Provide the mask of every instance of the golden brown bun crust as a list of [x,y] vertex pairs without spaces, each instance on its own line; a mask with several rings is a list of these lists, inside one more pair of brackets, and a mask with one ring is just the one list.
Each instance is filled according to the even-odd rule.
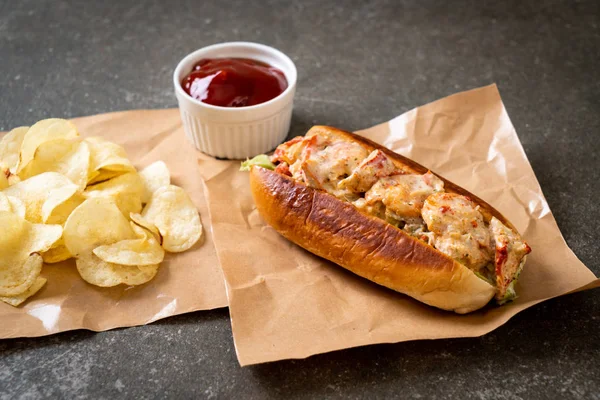
[[[360,136],[353,133],[344,131],[337,128],[326,126],[314,126],[307,132],[306,136],[312,136],[321,133],[327,134],[331,137],[338,137],[344,140],[357,142],[370,151],[378,149],[385,153],[389,158],[393,160],[397,167],[409,173],[425,174],[429,169],[414,161],[390,150],[366,138]],[[518,232],[514,226],[497,210],[480,198],[468,191],[435,173],[435,171],[431,171],[444,182],[444,188],[446,192],[457,193],[468,197],[476,204],[480,206],[480,210],[486,222],[489,223],[492,217],[495,217],[514,232]]]
[[351,204],[339,200],[333,196],[306,186],[288,177],[260,167],[253,167],[250,173],[251,190],[258,210],[268,224],[286,238],[313,253],[337,264],[358,275],[435,307],[460,313],[467,313],[483,307],[495,295],[495,288],[479,278],[466,267],[440,252],[380,219],[362,213]]

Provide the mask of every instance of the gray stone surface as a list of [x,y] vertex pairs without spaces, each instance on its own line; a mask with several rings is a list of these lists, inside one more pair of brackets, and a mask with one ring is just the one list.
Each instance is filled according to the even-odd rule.
[[[564,236],[572,249],[596,274],[600,274],[598,238],[600,179],[600,7],[597,1],[466,2],[406,1],[339,2],[303,1],[110,1],[102,2],[4,0],[0,2],[0,131],[51,116],[72,117],[126,109],[175,107],[170,77],[177,61],[190,51],[212,43],[234,40],[258,41],[278,47],[294,59],[300,72],[292,134],[301,134],[313,123],[331,124],[352,130],[367,127],[391,118],[411,108],[458,91],[497,82],[507,108]],[[430,398],[493,399],[600,398],[600,290],[557,298],[519,314],[500,329],[481,338],[416,342],[358,348],[292,361],[240,368],[236,361],[227,310],[200,312],[167,319],[148,326],[97,333],[81,331],[34,339],[0,341],[0,399],[53,397],[58,398],[241,398]]]

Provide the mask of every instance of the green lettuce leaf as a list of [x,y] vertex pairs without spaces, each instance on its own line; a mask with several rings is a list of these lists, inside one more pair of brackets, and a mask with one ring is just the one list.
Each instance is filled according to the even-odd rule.
[[269,155],[261,154],[245,161],[241,163],[240,171],[250,171],[252,165],[260,166],[267,169],[274,170],[275,166],[270,160]]
[[515,300],[518,296],[515,289],[516,282],[515,278],[509,285],[503,298],[499,300],[497,300],[498,305],[502,305],[508,302]]
[[476,271],[473,271],[476,276],[491,285],[494,286],[496,285],[495,282],[492,281],[488,278],[482,274]]

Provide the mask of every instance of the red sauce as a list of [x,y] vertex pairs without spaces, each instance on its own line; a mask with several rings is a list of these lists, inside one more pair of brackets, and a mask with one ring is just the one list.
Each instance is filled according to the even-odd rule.
[[289,176],[292,176],[291,172],[289,169],[289,165],[285,162],[281,162],[280,165],[279,163],[275,169],[275,172],[278,173]]
[[268,101],[280,95],[289,86],[282,71],[265,63],[251,59],[235,58],[220,58],[218,59],[203,59],[196,63],[189,74],[182,80],[181,85],[184,91],[193,98],[208,104],[224,107],[242,107],[260,104]]
[[503,268],[507,260],[508,255],[507,248],[506,244],[504,244],[500,247],[496,247],[495,262],[495,266],[496,266],[495,270],[497,277],[501,277],[503,272]]

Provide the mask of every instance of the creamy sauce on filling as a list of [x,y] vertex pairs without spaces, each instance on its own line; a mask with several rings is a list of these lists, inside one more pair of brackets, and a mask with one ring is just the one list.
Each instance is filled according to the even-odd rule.
[[503,299],[512,281],[520,274],[523,257],[531,251],[528,245],[515,233],[494,217],[487,225],[478,206],[465,196],[444,191],[444,182],[432,173],[421,174],[407,174],[379,149],[369,153],[361,144],[350,141],[336,140],[325,134],[296,138],[279,146],[271,160],[279,164],[277,169],[290,175],[295,179],[311,187],[325,191],[345,201],[349,201],[364,213],[383,219],[428,244],[474,271],[481,277],[498,287],[497,298]]

